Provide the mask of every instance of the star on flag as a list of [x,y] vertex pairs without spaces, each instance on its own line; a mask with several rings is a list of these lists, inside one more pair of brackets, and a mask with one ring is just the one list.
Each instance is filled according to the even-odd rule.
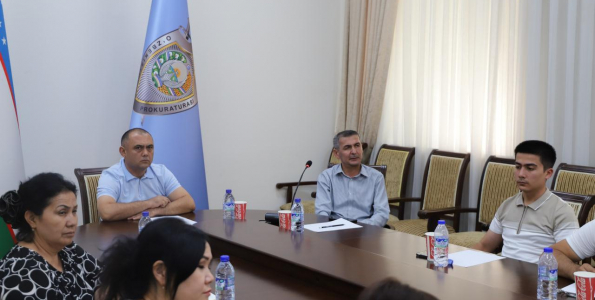
[[2,41],[3,45],[6,45],[6,38],[4,37],[3,36]]

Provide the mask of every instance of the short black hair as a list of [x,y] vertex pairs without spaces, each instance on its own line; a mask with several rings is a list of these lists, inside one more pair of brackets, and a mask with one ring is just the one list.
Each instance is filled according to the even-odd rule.
[[32,177],[28,180],[20,183],[18,191],[14,190],[6,192],[0,199],[0,215],[6,224],[11,224],[14,229],[19,229],[16,237],[18,241],[32,242],[34,234],[31,227],[25,219],[25,212],[30,211],[37,216],[41,216],[45,208],[50,205],[50,199],[65,191],[70,191],[76,195],[77,189],[73,183],[65,179],[62,175],[55,173],[41,173]]
[[340,145],[339,144],[339,139],[345,137],[349,137],[355,135],[359,136],[358,132],[353,130],[345,130],[336,134],[333,140],[333,148],[339,150]]
[[391,278],[387,278],[369,287],[360,294],[358,300],[406,300],[437,300],[437,298],[424,292],[417,290],[399,282],[395,279]]
[[141,299],[155,282],[152,269],[155,262],[161,260],[166,268],[166,292],[174,299],[179,284],[185,280],[198,268],[208,268],[208,266],[199,266],[200,261],[203,257],[206,247],[207,237],[201,230],[178,219],[166,218],[153,221],[146,225],[136,239],[128,237],[121,237],[106,250],[101,259],[104,264],[104,269],[100,277],[102,285],[99,292],[105,299]]
[[554,148],[549,144],[543,141],[537,140],[528,140],[523,142],[516,146],[515,151],[515,158],[518,153],[532,154],[540,157],[540,161],[544,167],[544,171],[548,169],[553,167],[556,161],[556,152]]
[[124,144],[128,139],[130,134],[134,132],[138,132],[142,134],[147,134],[151,136],[152,138],[152,136],[149,132],[142,128],[133,128],[128,130],[122,135],[121,140],[121,146],[124,146]]

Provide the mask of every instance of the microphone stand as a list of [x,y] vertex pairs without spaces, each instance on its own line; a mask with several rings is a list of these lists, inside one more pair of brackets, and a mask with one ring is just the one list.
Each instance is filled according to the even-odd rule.
[[303,176],[306,170],[311,166],[311,162],[309,161],[310,164],[307,163],[305,168],[304,169],[299,179],[295,190],[294,191],[292,198],[292,202],[291,207],[293,207],[295,198],[295,196],[299,187]]
[[[279,226],[279,217],[277,213],[265,213],[265,220],[261,220],[273,225],[278,226]],[[301,182],[303,176],[306,170],[307,169],[312,166],[312,162],[310,159],[306,164],[306,166],[301,175],[293,195],[291,205],[293,207],[295,196]]]

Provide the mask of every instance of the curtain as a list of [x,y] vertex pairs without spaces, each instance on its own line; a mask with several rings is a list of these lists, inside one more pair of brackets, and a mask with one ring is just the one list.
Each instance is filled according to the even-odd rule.
[[[387,88],[377,142],[416,147],[412,193],[415,197],[421,194],[422,177],[428,154],[433,149],[472,153],[463,206],[476,207],[482,169],[489,155],[513,157],[514,146],[526,139],[540,139],[552,144],[558,152],[558,161],[574,164],[595,165],[595,120],[594,72],[595,0],[554,1],[476,0],[442,1],[414,0],[401,0],[399,4]],[[470,213],[468,220],[469,229],[473,231],[474,215]]]
[[526,138],[544,140],[552,144],[557,151],[558,161],[574,164],[595,166],[595,120],[595,94],[593,90],[595,83],[594,71],[595,1],[564,1],[530,2],[529,30],[526,113]]
[[[521,50],[526,47],[526,31],[523,16],[527,11],[527,5],[516,1],[488,1],[470,0],[448,1],[418,0],[401,0],[399,4],[387,89],[377,144],[384,143],[416,147],[413,168],[412,196],[420,196],[423,173],[429,153],[434,149],[457,152],[471,153],[470,169],[464,191],[463,206],[476,207],[480,179],[484,164],[489,155],[512,157],[514,147],[523,137],[525,61]],[[413,204],[413,211],[417,211],[419,204]],[[475,214],[468,219],[475,221]]]
[[[336,132],[348,129],[358,130],[362,141],[369,144],[368,149],[371,149],[376,141],[386,88],[389,64],[396,17],[396,0],[348,0],[346,7],[345,34],[344,41],[341,88],[335,126]],[[365,158],[369,159],[369,150]]]

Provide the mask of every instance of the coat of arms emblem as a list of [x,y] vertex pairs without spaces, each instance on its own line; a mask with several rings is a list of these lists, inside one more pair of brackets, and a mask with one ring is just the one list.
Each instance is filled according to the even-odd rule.
[[139,114],[150,115],[164,115],[178,113],[189,109],[197,104],[194,88],[195,84],[192,56],[192,47],[189,29],[181,27],[158,38],[148,47],[143,56],[133,110]]

